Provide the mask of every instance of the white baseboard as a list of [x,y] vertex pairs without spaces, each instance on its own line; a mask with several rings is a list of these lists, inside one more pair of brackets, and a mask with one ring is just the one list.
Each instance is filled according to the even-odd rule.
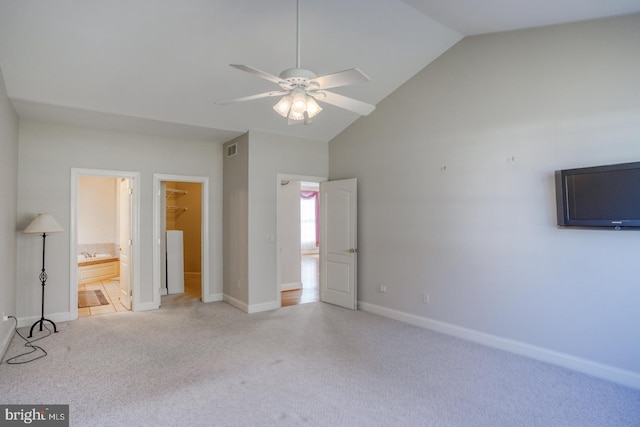
[[[59,313],[45,314],[45,318],[55,323],[64,322],[78,319],[69,312],[61,312]],[[31,326],[37,321],[41,319],[41,315],[25,317],[18,318],[18,327],[22,327]],[[47,322],[45,322],[45,326],[46,325],[52,326]]]
[[135,312],[146,311],[154,310],[159,308],[159,307],[155,302],[151,301],[152,302],[138,303],[133,306]]
[[283,284],[281,286],[281,291],[297,290],[302,288],[302,283],[300,282],[293,282],[289,283]]
[[224,296],[223,294],[223,300],[236,308],[246,313],[248,313],[248,305],[241,301],[235,298],[225,294]]
[[212,302],[223,301],[225,296],[221,293],[215,293],[217,294],[203,295],[202,300],[202,302],[207,303]]
[[223,298],[224,301],[244,312],[250,314],[266,311],[274,310],[280,308],[279,302],[277,301],[259,304],[249,305],[235,298],[225,294]]
[[280,305],[278,301],[275,301],[271,302],[251,305],[250,304],[248,313],[252,314],[253,313],[275,310],[280,308]]
[[640,389],[640,373],[624,370],[589,360],[520,342],[442,322],[387,308],[359,301],[357,306],[364,311],[372,313],[470,341],[535,359],[630,387]]
[[[57,323],[70,321],[78,319],[77,315],[75,316],[70,312],[58,312],[60,313],[45,314],[45,318],[50,320],[57,324]],[[36,316],[24,317],[18,318],[18,327],[22,327],[29,326],[33,325],[36,321],[40,320],[41,314]],[[139,303],[135,304],[135,311],[145,311],[154,310],[160,307],[153,302],[147,302],[143,303]]]

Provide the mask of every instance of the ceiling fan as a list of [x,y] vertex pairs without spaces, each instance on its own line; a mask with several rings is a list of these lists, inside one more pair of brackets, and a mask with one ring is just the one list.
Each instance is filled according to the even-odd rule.
[[321,76],[317,76],[314,72],[300,67],[300,15],[299,0],[297,0],[297,9],[296,22],[297,26],[296,53],[296,68],[284,70],[277,76],[268,73],[247,65],[230,64],[230,66],[249,73],[260,78],[276,83],[280,86],[280,90],[272,91],[217,103],[221,105],[258,99],[262,98],[283,96],[273,108],[277,113],[288,119],[289,124],[302,123],[309,124],[314,116],[323,111],[316,101],[332,105],[362,115],[367,115],[374,110],[375,106],[326,90],[333,88],[369,81],[369,77],[357,68],[342,71]]

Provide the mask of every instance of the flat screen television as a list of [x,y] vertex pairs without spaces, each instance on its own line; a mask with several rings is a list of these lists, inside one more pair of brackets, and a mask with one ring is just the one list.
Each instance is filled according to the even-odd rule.
[[640,162],[561,170],[555,172],[557,216],[558,227],[606,227],[618,229],[640,227]]

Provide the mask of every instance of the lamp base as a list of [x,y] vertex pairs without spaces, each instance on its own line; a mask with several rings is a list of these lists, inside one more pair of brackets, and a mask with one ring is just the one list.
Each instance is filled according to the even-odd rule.
[[54,333],[58,333],[56,326],[56,324],[52,321],[43,317],[42,318],[34,323],[31,328],[30,331],[28,338],[31,338],[33,335],[33,331],[35,327],[39,324],[40,324],[40,326],[39,331],[43,331],[43,328],[44,322],[49,322],[52,326],[53,324]]

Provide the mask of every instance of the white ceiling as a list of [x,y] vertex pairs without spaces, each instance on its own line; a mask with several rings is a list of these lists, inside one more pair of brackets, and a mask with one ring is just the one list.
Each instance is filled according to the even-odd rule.
[[[221,107],[215,102],[278,89],[277,85],[229,67],[230,63],[247,64],[273,74],[295,66],[296,0],[0,0],[0,64],[9,95],[20,117],[100,127],[225,141],[250,129],[328,141],[358,118],[356,114],[328,105],[310,126],[291,126],[271,109],[277,97]],[[319,75],[357,67],[371,77],[372,82],[336,89],[334,91],[375,105],[465,36],[640,12],[640,0],[301,0],[301,65]]]

